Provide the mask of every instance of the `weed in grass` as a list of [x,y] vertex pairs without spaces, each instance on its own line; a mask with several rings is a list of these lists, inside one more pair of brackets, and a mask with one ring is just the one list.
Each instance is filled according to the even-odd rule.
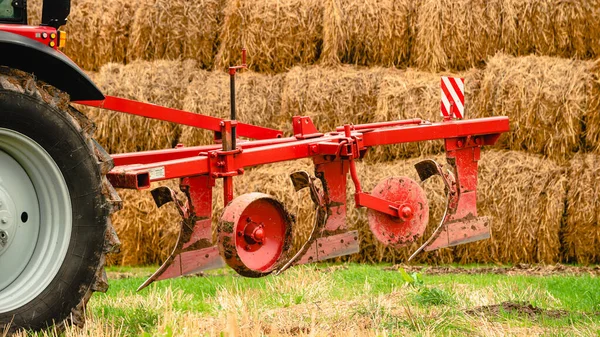
[[453,296],[449,293],[441,289],[433,287],[421,287],[415,295],[415,301],[420,304],[425,306],[432,305],[449,305],[455,303]]

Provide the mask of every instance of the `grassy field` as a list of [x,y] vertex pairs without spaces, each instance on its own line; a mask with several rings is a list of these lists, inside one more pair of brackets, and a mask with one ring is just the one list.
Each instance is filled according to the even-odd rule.
[[[439,336],[502,336],[507,335],[600,336],[600,268],[585,268],[519,270],[471,266],[466,268],[439,268],[392,267],[388,265],[324,264],[296,267],[279,276],[254,279],[238,277],[230,270],[216,270],[199,277],[189,277],[159,282],[138,293],[134,290],[154,268],[109,268],[110,290],[105,294],[95,294],[89,304],[88,321],[86,329],[68,328],[66,336],[273,336],[284,335],[307,336]],[[38,335],[51,337],[57,333],[49,331]]]

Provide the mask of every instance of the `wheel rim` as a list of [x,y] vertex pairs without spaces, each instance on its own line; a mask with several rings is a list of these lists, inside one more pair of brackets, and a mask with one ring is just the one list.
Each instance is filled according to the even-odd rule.
[[30,138],[15,131],[0,127],[0,312],[7,312],[21,307],[35,298],[47,287],[57,274],[67,254],[72,228],[72,209],[70,195],[64,178],[59,168],[52,158],[40,145]]

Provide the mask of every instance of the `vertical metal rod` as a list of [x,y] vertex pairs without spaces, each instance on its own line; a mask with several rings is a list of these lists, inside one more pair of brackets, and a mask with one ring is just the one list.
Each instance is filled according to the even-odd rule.
[[[235,121],[236,119],[236,108],[235,87],[235,76],[236,72],[235,70],[231,71],[230,69],[230,120]],[[232,147],[232,149],[236,149],[236,128],[234,124],[231,129]]]

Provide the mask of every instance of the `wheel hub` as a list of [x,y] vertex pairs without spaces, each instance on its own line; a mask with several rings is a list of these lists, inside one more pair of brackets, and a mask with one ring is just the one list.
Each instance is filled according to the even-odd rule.
[[[0,185],[0,257],[8,249],[15,235],[16,227],[14,218],[13,214],[16,213],[15,209],[15,205],[14,201],[10,197],[4,188]],[[0,184],[2,180],[0,176]]]

